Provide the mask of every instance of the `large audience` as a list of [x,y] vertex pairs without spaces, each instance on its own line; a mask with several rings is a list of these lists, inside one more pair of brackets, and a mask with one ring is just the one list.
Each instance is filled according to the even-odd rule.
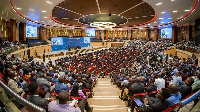
[[[14,55],[9,58],[4,52],[0,57],[0,72],[3,74],[2,81],[10,87],[15,92],[25,98],[29,101],[51,112],[81,112],[85,111],[90,112],[94,109],[88,105],[87,99],[93,96],[93,89],[97,81],[97,75],[103,78],[107,75],[109,75],[112,82],[118,86],[121,91],[121,95],[120,98],[128,103],[132,111],[136,108],[141,112],[160,112],[179,103],[180,101],[191,93],[197,91],[200,86],[200,75],[198,67],[197,69],[198,60],[194,54],[191,58],[181,60],[177,55],[171,57],[163,52],[169,48],[174,48],[173,43],[169,40],[162,40],[154,42],[148,42],[140,40],[131,40],[125,48],[112,48],[101,50],[92,53],[73,55],[75,56],[69,56],[55,60],[55,64],[50,60],[47,64],[40,62],[29,61],[25,59],[19,61]],[[142,102],[142,106],[137,104],[138,98]],[[4,41],[3,47],[6,42]],[[141,94],[143,95],[136,95]],[[75,100],[72,99],[79,99]]]

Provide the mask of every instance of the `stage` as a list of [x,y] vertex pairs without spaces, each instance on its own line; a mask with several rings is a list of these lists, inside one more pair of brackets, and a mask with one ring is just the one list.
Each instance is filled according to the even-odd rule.
[[44,54],[45,56],[45,58],[57,57],[64,56],[64,57],[68,55],[72,55],[82,53],[95,52],[93,51],[99,50],[105,47],[101,46],[96,46],[94,47],[84,47],[80,49],[75,49],[77,50],[71,49],[70,51],[68,50],[62,50],[49,52],[41,54],[38,54],[37,57],[38,58],[42,59]]

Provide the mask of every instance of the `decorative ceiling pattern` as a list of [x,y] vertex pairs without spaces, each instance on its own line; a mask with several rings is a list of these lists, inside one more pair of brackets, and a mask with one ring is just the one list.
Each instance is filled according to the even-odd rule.
[[118,26],[125,28],[144,28],[148,27],[151,28],[165,26],[163,27],[168,27],[168,25],[173,26],[175,25],[178,26],[186,24],[193,24],[196,19],[200,18],[200,7],[199,0],[106,0],[108,1],[102,0],[0,0],[0,17],[5,20],[14,19],[18,22],[24,22],[31,25],[41,25],[47,27],[55,26],[58,27],[73,28],[80,27],[84,28],[90,26],[83,24],[79,23],[79,18],[92,14],[104,13],[107,14],[119,14],[124,17],[128,19],[128,23]]

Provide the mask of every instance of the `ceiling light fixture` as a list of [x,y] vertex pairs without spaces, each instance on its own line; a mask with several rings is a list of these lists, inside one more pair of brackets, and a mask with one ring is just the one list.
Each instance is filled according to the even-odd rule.
[[191,10],[185,10],[187,12]]
[[34,9],[29,9],[30,11],[34,11]]
[[160,18],[158,19],[162,19],[164,18]]
[[47,11],[42,11],[44,13]]
[[169,18],[167,19],[171,19],[173,18]]
[[163,3],[161,2],[159,3],[155,4],[157,5],[161,5]]
[[46,18],[48,17],[43,17]]
[[51,4],[53,3],[49,1],[45,1],[49,4]]
[[175,12],[179,12],[177,11],[172,11]]
[[166,12],[161,12],[163,14]]
[[118,26],[114,23],[110,22],[92,22],[94,23],[90,23],[91,28],[92,27],[96,27],[100,29],[111,28],[116,27],[114,26]]
[[19,10],[21,10],[21,8],[16,8]]
[[153,22],[156,23],[158,22]]

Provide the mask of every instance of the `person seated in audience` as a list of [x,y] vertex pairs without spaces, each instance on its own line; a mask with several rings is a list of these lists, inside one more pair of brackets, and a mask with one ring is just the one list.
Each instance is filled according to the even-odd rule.
[[168,108],[170,105],[168,100],[165,99],[169,98],[170,94],[170,91],[167,89],[163,88],[158,92],[157,97],[158,98],[154,98],[146,96],[143,101],[144,103],[142,106],[138,107],[139,112],[161,112]]
[[147,88],[147,92],[149,93],[153,91],[156,91],[157,90],[157,86],[153,83],[155,82],[154,78],[150,78],[149,80],[149,84]]
[[136,77],[135,83],[131,84],[129,90],[129,94],[131,98],[134,94],[140,93],[144,93],[145,88],[144,84],[140,83],[141,79],[141,77]]
[[17,77],[19,76],[16,76],[14,72],[12,70],[9,74],[8,83],[8,85],[10,88],[11,89],[16,93],[22,96],[25,94],[24,89],[23,91],[23,87],[19,87],[19,86],[15,80],[16,78]]
[[181,78],[180,72],[177,72],[175,76],[174,74],[172,77],[171,83],[170,81],[169,85],[174,84],[177,86],[185,84],[184,83],[182,80],[182,76]]
[[55,85],[55,92],[58,93],[64,90],[70,91],[69,90],[69,88],[67,84],[64,84],[64,77],[62,76],[61,75],[58,79],[58,81]]
[[29,81],[34,82],[36,82],[37,78],[34,71],[31,72],[31,77],[30,75]]
[[[61,91],[58,95],[58,100],[50,102],[48,105],[48,111],[51,112],[81,112],[80,108],[78,106],[77,102],[76,102],[74,107],[69,105],[70,104],[69,99],[70,101],[69,97],[70,99],[69,92],[65,90],[63,91]],[[80,101],[79,104],[81,103]]]
[[36,80],[40,88],[41,86],[42,90],[46,91],[50,89],[51,85],[51,83],[46,80],[48,79],[45,79],[45,76],[42,72],[37,80]]
[[155,79],[155,85],[157,86],[157,90],[162,90],[160,89],[165,88],[165,81],[162,77],[161,79],[161,74],[159,74],[161,73],[157,74],[157,79]]
[[58,82],[58,75],[55,75],[51,80],[51,82],[56,83]]
[[178,87],[178,90],[181,94],[182,98],[184,98],[192,92],[192,87],[191,87],[194,82],[194,79],[189,77],[188,79],[187,77],[187,81],[186,79],[185,84]]
[[170,97],[167,99],[169,101],[170,105],[171,106],[172,106],[179,103],[180,102],[182,97],[180,92],[178,90],[177,86],[175,84],[171,84],[170,86],[169,84],[169,89],[171,93]]
[[192,83],[192,91],[195,91],[199,89],[200,87],[200,73],[198,73],[197,76],[196,80],[195,78],[193,85]]
[[26,100],[30,101],[32,103],[45,109],[47,109],[47,108],[49,101],[52,101],[56,99],[52,97],[51,97],[50,93],[46,93],[45,97],[43,98],[39,96],[39,90],[40,92],[38,84],[35,82],[31,82],[28,86],[29,91],[31,94],[32,95],[28,95],[26,98]]

